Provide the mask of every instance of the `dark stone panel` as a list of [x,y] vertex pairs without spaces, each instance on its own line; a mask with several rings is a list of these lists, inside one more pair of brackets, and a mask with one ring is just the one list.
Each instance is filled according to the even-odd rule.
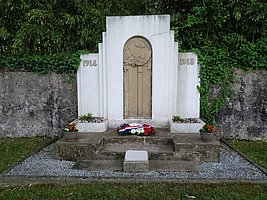
[[77,97],[76,80],[74,79],[71,83],[67,83],[68,75],[51,73],[44,75],[39,75],[35,73],[27,72],[5,72],[0,74],[0,122],[1,120],[0,129],[0,136],[5,137],[7,136],[14,137],[40,135],[60,135],[65,125],[77,117]]
[[256,70],[251,72],[240,70],[235,70],[235,81],[232,88],[233,96],[229,99],[228,99],[225,106],[219,114],[217,120],[219,126],[219,130],[223,135],[225,137],[235,137],[241,139],[262,139],[267,140],[267,70]]

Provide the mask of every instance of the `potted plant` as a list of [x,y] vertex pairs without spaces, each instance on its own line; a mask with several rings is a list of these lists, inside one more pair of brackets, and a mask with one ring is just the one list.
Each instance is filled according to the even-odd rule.
[[214,124],[208,123],[206,124],[205,124],[203,128],[200,131],[200,135],[203,142],[211,142],[216,140],[216,136],[215,134],[216,128]]
[[72,122],[68,124],[67,127],[64,128],[63,133],[64,131],[64,135],[66,139],[67,140],[71,140],[76,139],[78,130],[76,126],[77,126],[77,123],[76,122]]

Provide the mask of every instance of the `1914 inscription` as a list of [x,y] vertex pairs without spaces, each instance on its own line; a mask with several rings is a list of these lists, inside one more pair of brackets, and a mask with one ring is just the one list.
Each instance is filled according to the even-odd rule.
[[97,65],[96,60],[83,60],[82,63],[83,63],[83,67],[97,67]]
[[179,64],[182,65],[194,65],[195,63],[195,59],[193,58],[180,58],[179,60]]

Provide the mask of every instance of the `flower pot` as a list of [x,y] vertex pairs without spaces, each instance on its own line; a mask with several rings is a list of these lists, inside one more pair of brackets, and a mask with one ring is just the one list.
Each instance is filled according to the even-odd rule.
[[64,137],[66,141],[72,141],[77,139],[77,133],[79,132],[64,132]]
[[212,142],[216,140],[216,135],[214,133],[210,133],[200,132],[201,140],[204,142]]

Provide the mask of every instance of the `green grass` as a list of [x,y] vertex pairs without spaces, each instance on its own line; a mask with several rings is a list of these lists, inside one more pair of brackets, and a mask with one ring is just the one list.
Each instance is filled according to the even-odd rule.
[[29,137],[27,138],[0,138],[0,173],[7,169],[11,166],[15,164],[24,159],[31,154],[37,151],[48,144],[55,140],[57,138],[39,137]]
[[261,166],[267,169],[267,142],[265,141],[256,141],[238,140],[227,140],[226,142],[235,149],[236,149],[247,156],[256,163]]
[[108,183],[104,184],[96,183],[95,184],[83,185],[71,185],[67,186],[53,185],[40,185],[32,186],[0,188],[0,199],[40,199],[114,199],[158,199],[156,200],[165,199],[185,199],[187,200],[189,195],[194,196],[198,199],[214,199],[218,200],[233,199],[251,200],[252,199],[267,199],[267,184],[250,184],[246,183],[230,184],[189,184],[167,183],[155,183],[133,184],[112,184]]

